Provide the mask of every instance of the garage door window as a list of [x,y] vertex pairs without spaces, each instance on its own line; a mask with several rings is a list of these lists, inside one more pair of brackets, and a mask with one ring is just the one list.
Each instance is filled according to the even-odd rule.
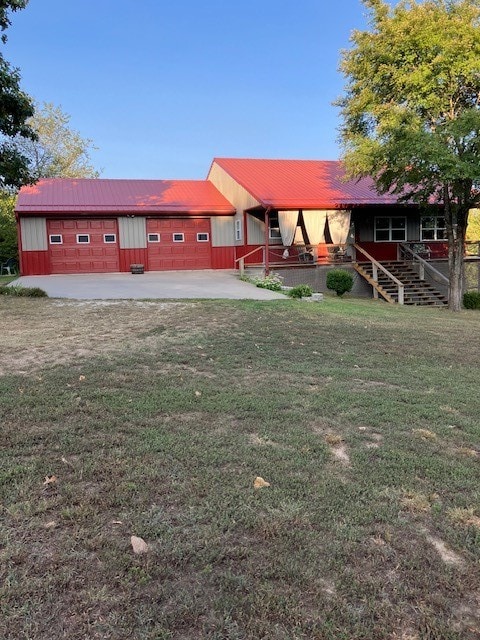
[[148,242],[152,243],[156,243],[160,242],[160,234],[158,233],[149,233],[148,236]]
[[173,236],[173,242],[184,242],[184,234],[182,233],[174,233]]
[[77,234],[77,243],[80,244],[89,244],[90,242],[90,238],[89,234]]
[[61,234],[55,234],[49,236],[49,240],[50,244],[61,244],[63,243],[63,239]]
[[197,242],[208,242],[209,240],[209,234],[207,233],[197,233]]
[[104,234],[104,243],[115,243],[116,241],[116,235],[114,234]]

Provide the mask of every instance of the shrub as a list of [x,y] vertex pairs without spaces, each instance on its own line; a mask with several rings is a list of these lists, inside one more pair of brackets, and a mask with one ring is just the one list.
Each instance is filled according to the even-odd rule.
[[11,286],[6,286],[0,287],[0,295],[6,295],[20,297],[47,297],[47,293],[43,290],[37,287],[23,287],[19,285],[15,285]]
[[463,304],[466,309],[475,309],[480,310],[480,292],[474,291],[469,291],[464,293],[463,300]]
[[301,284],[294,287],[288,291],[288,295],[293,298],[299,298],[308,297],[312,296],[313,291],[309,285],[305,284]]
[[282,286],[283,278],[276,274],[272,274],[267,276],[263,277],[252,278],[252,282],[258,287],[268,289],[274,291],[282,291]]
[[345,293],[351,291],[353,284],[353,277],[351,273],[343,269],[334,269],[328,272],[326,282],[327,288],[336,292],[338,296],[342,296]]

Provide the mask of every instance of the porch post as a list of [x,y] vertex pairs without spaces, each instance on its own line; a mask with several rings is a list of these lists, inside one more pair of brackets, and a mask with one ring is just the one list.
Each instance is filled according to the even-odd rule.
[[268,276],[269,274],[269,221],[270,207],[267,207],[265,214],[265,258],[264,263],[265,275]]

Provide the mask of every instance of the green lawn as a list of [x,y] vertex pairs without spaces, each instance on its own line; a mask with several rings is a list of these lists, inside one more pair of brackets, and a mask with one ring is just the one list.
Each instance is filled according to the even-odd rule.
[[[0,297],[2,344],[0,359],[1,434],[0,469],[0,638],[7,640],[105,639],[326,640],[466,640],[480,638],[480,313],[401,307],[370,301],[328,299],[322,304],[299,302],[152,302],[85,303]],[[150,548],[144,555],[134,555],[129,536],[141,536]],[[255,477],[262,476],[271,486],[254,490]],[[51,474],[57,481],[43,484]]]
[[0,278],[0,287],[5,285],[13,281],[19,277],[16,275],[11,276],[7,275],[1,275]]

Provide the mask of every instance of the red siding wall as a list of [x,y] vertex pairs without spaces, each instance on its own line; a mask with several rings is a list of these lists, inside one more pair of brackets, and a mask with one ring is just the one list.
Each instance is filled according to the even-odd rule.
[[[397,243],[393,242],[359,242],[358,244],[363,248],[374,258],[379,261],[386,260],[397,260]],[[360,262],[365,261],[368,259],[359,252],[357,252],[357,261]]]
[[50,274],[50,263],[48,251],[24,251],[20,253],[20,269],[21,275],[43,275]]
[[148,269],[147,258],[147,248],[142,248],[138,249],[119,249],[120,257],[120,272],[126,272],[130,271],[130,264],[143,264],[147,270]]
[[231,246],[225,247],[211,247],[212,265],[212,269],[231,269],[235,268],[235,247]]

